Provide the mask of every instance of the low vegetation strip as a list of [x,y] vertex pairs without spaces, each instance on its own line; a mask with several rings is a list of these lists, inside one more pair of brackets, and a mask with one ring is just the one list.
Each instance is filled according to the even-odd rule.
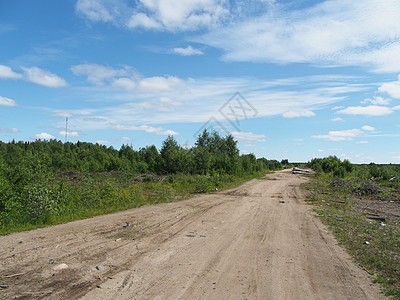
[[[340,244],[345,247],[359,265],[373,276],[375,282],[380,283],[385,294],[396,299],[400,299],[400,184],[393,174],[377,177],[359,176],[361,170],[365,174],[371,168],[374,172],[382,174],[392,171],[392,173],[398,170],[398,166],[357,166],[353,165],[350,172],[341,178],[333,176],[334,170],[326,173],[319,171],[317,176],[304,187],[308,190],[308,202],[314,206],[316,212],[323,222],[328,225]],[[335,174],[341,175],[339,171]]]

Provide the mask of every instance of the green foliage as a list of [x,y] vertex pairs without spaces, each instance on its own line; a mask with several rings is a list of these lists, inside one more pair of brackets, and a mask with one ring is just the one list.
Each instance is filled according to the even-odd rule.
[[[18,228],[27,228],[87,217],[102,213],[110,212],[151,203],[174,201],[177,197],[193,193],[205,193],[255,177],[264,172],[280,169],[281,163],[265,159],[257,159],[254,154],[240,155],[237,143],[231,135],[222,138],[217,132],[208,133],[205,129],[191,149],[183,148],[171,135],[164,141],[160,151],[154,146],[147,146],[136,151],[127,145],[122,145],[120,150],[102,145],[83,142],[72,143],[53,140],[48,141],[20,142],[0,143],[0,232],[9,232]],[[133,184],[135,176],[146,173],[159,174],[168,174],[170,179],[164,183],[154,181],[152,177],[146,177],[143,182]]]

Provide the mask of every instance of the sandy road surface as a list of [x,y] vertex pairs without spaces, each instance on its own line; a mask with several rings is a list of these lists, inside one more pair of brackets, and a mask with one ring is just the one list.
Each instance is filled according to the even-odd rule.
[[[176,203],[149,206],[48,228],[0,237],[0,298],[105,299],[384,299],[377,287],[372,285],[366,273],[355,266],[317,218],[313,217],[299,186],[306,178],[284,171],[268,176],[269,179],[253,180],[233,190],[207,195]],[[68,269],[56,271],[52,268],[62,263],[68,264]],[[131,226],[123,228],[124,222],[130,222]],[[49,263],[50,258],[54,260],[54,264]]]

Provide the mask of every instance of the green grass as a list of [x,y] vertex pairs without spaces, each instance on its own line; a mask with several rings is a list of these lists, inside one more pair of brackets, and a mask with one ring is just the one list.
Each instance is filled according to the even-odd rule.
[[398,201],[392,194],[397,192],[393,187],[387,188],[385,183],[379,184],[375,184],[383,190],[367,189],[362,190],[373,192],[360,195],[360,181],[356,180],[350,180],[343,186],[332,186],[327,178],[316,178],[304,186],[308,191],[308,202],[315,206],[315,210],[321,219],[330,229],[334,234],[339,243],[344,246],[358,264],[372,275],[375,282],[379,282],[386,295],[400,300],[400,227],[397,221],[390,222],[386,219],[382,226],[382,222],[370,219],[359,206],[358,202],[364,199],[380,201]]
[[0,214],[0,234],[3,235],[19,231],[31,230],[36,228],[49,226],[92,217],[98,215],[106,214],[142,206],[166,202],[174,202],[189,198],[200,193],[208,193],[233,187],[251,179],[264,177],[265,173],[247,174],[241,177],[230,175],[221,175],[217,174],[207,175],[187,175],[181,174],[173,175],[161,181],[147,179],[142,182],[135,181],[133,176],[120,173],[96,173],[94,174],[81,174],[70,177],[60,175],[45,185],[36,185],[35,188],[39,188],[39,192],[32,194],[32,199],[24,203],[34,204],[34,207],[27,210],[23,203],[19,202],[7,211]]

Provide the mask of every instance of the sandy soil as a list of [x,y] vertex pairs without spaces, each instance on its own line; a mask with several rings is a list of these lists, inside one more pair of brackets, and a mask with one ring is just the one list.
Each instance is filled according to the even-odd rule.
[[[311,207],[305,204],[300,184],[306,181],[304,177],[284,171],[269,176],[265,179],[251,181],[237,188],[176,203],[149,206],[52,227],[0,237],[0,299],[16,299],[46,298],[55,299],[319,299],[385,299],[366,272],[356,267],[344,250],[340,247],[317,218],[312,216]],[[67,264],[67,269],[53,270],[61,264]],[[127,227],[123,227],[127,222],[131,224]]]

